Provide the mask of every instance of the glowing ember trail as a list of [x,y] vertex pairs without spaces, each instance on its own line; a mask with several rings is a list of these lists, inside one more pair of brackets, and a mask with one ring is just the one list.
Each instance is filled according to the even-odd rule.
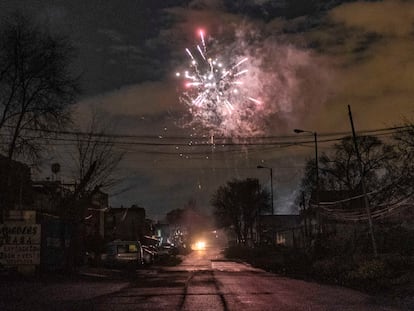
[[253,97],[249,92],[249,69],[245,67],[249,62],[247,57],[243,57],[235,55],[226,56],[214,55],[207,49],[206,40],[204,32],[200,29],[199,33],[201,44],[196,46],[192,51],[187,47],[185,51],[189,58],[188,68],[182,73],[177,72],[176,76],[182,78],[184,82],[185,89],[180,98],[180,100],[188,106],[194,122],[197,122],[219,134],[226,136],[239,136],[254,132],[258,129],[253,123],[253,117],[256,111],[256,106],[261,106],[261,101]]

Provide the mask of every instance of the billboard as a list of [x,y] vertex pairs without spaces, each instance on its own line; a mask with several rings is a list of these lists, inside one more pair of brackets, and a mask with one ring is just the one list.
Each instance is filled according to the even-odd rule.
[[0,224],[0,263],[6,266],[27,265],[36,265],[40,264],[40,253],[41,231],[41,225],[37,224],[13,223],[6,224]]

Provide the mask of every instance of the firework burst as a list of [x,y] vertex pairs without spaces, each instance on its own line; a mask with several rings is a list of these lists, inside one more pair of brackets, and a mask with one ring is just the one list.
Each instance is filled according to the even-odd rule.
[[249,82],[249,71],[246,66],[249,62],[249,58],[235,55],[225,56],[218,54],[213,55],[207,48],[204,33],[201,29],[199,32],[200,39],[200,43],[192,49],[186,48],[185,51],[189,59],[189,63],[187,69],[182,72],[177,72],[176,76],[182,78],[184,83],[184,90],[180,98],[181,102],[185,103],[189,108],[195,122],[199,122],[205,127],[214,130],[214,132],[224,135],[244,134],[246,120],[253,114],[257,107],[262,104],[260,100],[250,95],[247,86]]

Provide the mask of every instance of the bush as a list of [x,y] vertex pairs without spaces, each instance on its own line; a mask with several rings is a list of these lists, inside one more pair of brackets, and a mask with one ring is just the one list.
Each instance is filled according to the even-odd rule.
[[400,255],[401,254],[386,254],[381,257],[387,266],[387,268],[391,270],[394,274],[397,273],[403,273],[407,271],[413,270],[414,266],[414,261],[413,257]]
[[226,258],[237,259],[246,259],[250,257],[251,255],[251,249],[247,247],[239,245],[234,245],[236,246],[231,246],[225,249],[224,254]]
[[394,227],[387,230],[384,229],[379,232],[378,237],[383,241],[381,247],[383,252],[396,253],[403,255],[414,255],[414,230],[409,230],[402,227]]
[[350,258],[335,257],[328,259],[320,260],[313,263],[311,269],[311,274],[315,279],[331,283],[343,285],[346,284],[347,275],[354,269],[355,265],[354,261]]
[[283,268],[282,272],[286,273],[290,275],[298,276],[303,277],[309,275],[310,269],[312,264],[311,260],[307,254],[302,251],[295,249],[291,249],[287,248],[282,251],[283,264]]
[[287,248],[282,246],[262,246],[254,248],[250,248],[245,246],[233,246],[226,249],[224,253],[227,258],[238,259],[244,260],[257,267],[270,271],[278,273],[299,276],[304,276],[308,274],[311,263],[309,257],[304,252],[294,249]]
[[389,273],[386,268],[386,265],[382,260],[378,259],[372,259],[374,260],[370,260],[360,263],[358,267],[355,271],[351,272],[351,276],[356,279],[367,280],[373,280],[386,277]]
[[389,279],[393,276],[393,272],[387,266],[386,262],[382,259],[366,259],[360,261],[355,269],[349,272],[346,278],[347,283],[351,286],[369,291],[376,291],[388,289],[390,285]]
[[262,269],[284,275],[306,279],[311,279],[333,284],[351,287],[370,292],[384,292],[385,290],[404,289],[412,280],[414,262],[412,257],[398,254],[387,254],[375,259],[366,255],[333,256],[319,259],[308,255],[301,250],[288,248],[279,246],[263,246],[255,248],[251,248],[244,246],[234,246],[226,249],[225,254],[227,258],[240,259]]

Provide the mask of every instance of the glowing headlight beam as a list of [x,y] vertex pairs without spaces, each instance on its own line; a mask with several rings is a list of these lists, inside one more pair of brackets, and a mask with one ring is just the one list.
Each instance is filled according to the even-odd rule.
[[193,250],[196,250],[200,251],[205,250],[206,246],[206,243],[203,241],[196,241],[198,242],[194,243],[193,248],[192,246]]

